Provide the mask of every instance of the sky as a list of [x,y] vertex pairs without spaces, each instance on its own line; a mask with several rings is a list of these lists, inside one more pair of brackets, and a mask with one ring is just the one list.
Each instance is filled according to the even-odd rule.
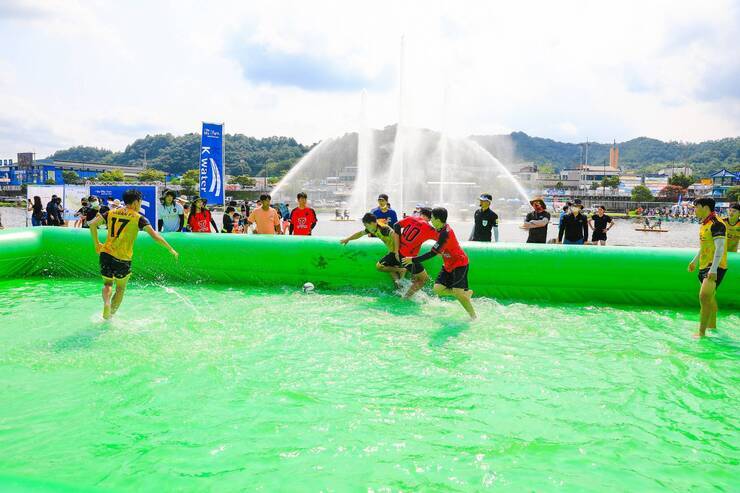
[[692,142],[740,136],[740,0],[684,1],[433,1],[415,2],[279,1],[166,1],[0,0],[0,158],[14,157],[17,152],[32,151],[40,157],[77,144],[120,150],[144,134],[200,132],[201,121],[225,122],[227,132],[262,137],[285,134],[307,144],[356,130],[364,120],[377,129],[396,122],[446,131],[454,136],[517,132],[569,142],[627,140],[640,136]]

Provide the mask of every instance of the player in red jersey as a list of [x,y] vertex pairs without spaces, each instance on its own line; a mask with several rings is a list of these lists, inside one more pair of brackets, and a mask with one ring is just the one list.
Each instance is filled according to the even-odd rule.
[[425,241],[438,239],[438,233],[429,222],[432,216],[432,211],[428,208],[420,208],[418,216],[410,216],[404,218],[393,225],[394,233],[394,251],[398,264],[394,266],[387,266],[389,272],[393,269],[402,274],[406,269],[412,276],[412,283],[408,291],[404,294],[404,298],[410,298],[430,279],[423,266],[419,263],[409,264],[405,266],[401,264],[400,258],[417,256],[422,245]]
[[443,267],[435,281],[434,292],[441,296],[452,296],[457,299],[473,320],[477,317],[471,302],[473,291],[468,289],[468,270],[469,266],[468,257],[462,249],[451,227],[446,223],[448,214],[446,208],[434,208],[432,212],[431,224],[439,233],[437,242],[428,253],[418,256],[404,256],[402,263],[407,266],[416,265],[439,254],[443,255]]
[[298,207],[294,208],[290,215],[290,223],[289,230],[291,235],[311,235],[313,230],[317,223],[317,216],[315,212],[312,208],[307,207],[307,195],[303,191],[297,194]]

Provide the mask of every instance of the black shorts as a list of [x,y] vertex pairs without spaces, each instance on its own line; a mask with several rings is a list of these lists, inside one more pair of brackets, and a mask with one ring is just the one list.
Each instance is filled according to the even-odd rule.
[[[719,287],[724,277],[727,270],[728,269],[718,268],[717,272],[716,281],[716,287]],[[701,284],[703,281],[707,276],[709,272],[710,268],[706,268],[698,270],[698,279]]]
[[468,275],[469,265],[458,267],[451,272],[447,272],[444,268],[440,270],[440,272],[436,279],[435,283],[443,285],[447,288],[451,289],[456,288],[468,290]]
[[594,231],[592,235],[592,242],[601,241],[607,241],[607,236],[606,231]]
[[421,263],[412,263],[406,266],[403,266],[396,258],[394,253],[390,252],[377,262],[386,267],[405,267],[407,271],[414,275],[422,273],[425,269]]
[[118,259],[105,252],[101,252],[99,259],[101,276],[105,279],[109,280],[116,279],[123,279],[127,277],[131,274],[131,261],[126,261]]

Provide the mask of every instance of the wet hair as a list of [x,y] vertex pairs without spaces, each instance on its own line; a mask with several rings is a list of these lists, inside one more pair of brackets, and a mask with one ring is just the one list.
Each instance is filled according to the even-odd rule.
[[435,218],[444,223],[448,222],[447,221],[448,216],[448,212],[446,208],[440,207],[435,207],[431,212],[431,218]]
[[433,217],[432,216],[432,209],[428,207],[422,207],[418,209],[419,215],[422,215],[429,218]]
[[697,206],[706,206],[708,207],[710,211],[714,212],[715,208],[715,200],[709,197],[704,197],[697,199],[694,201],[694,205]]
[[377,222],[377,220],[376,216],[371,213],[365,213],[362,219],[363,224],[370,224],[376,222]]
[[233,206],[229,206],[225,209],[225,213],[235,212],[235,208]]
[[299,192],[297,195],[297,199],[300,200],[301,198],[306,199],[307,199],[307,194],[304,192]]
[[142,195],[140,191],[135,189],[129,189],[124,192],[122,197],[125,205],[130,205],[137,201],[142,199]]
[[271,200],[271,196],[268,194],[261,194],[259,198],[260,201],[267,200]]

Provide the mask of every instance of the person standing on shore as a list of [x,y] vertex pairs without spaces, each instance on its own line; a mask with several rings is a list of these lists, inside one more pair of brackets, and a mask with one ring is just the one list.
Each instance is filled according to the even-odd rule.
[[192,211],[188,218],[188,224],[191,232],[202,233],[209,233],[213,232],[218,233],[218,229],[209,209],[206,206],[206,200],[201,197],[196,197],[192,204]]
[[546,210],[546,205],[543,199],[538,197],[530,201],[533,211],[528,213],[521,228],[528,230],[528,236],[527,243],[547,243],[547,229],[551,216]]
[[588,224],[586,216],[581,214],[582,206],[582,201],[579,199],[575,199],[569,209],[569,213],[562,217],[559,226],[558,243],[576,245],[583,245],[588,237]]
[[303,192],[297,193],[298,206],[290,212],[290,220],[289,231],[290,235],[311,235],[317,223],[317,216],[315,210],[307,206],[307,194]]
[[371,213],[378,219],[380,224],[386,225],[392,228],[398,220],[396,211],[391,208],[389,203],[387,194],[380,194],[378,197],[378,207],[372,210]]
[[32,210],[31,218],[32,226],[36,227],[46,225],[46,222],[44,218],[44,209],[43,205],[39,196],[33,196],[33,203],[31,206],[31,212]]
[[492,195],[484,193],[479,196],[480,208],[474,214],[474,227],[468,241],[491,242],[492,236],[492,231],[495,242],[499,242],[498,219],[498,215],[490,208],[492,200]]
[[164,193],[162,201],[158,206],[158,219],[157,230],[160,232],[181,232],[185,222],[183,206],[176,202],[176,197],[174,191],[169,190]]
[[613,227],[614,223],[611,217],[605,214],[605,206],[598,206],[597,213],[592,215],[588,222],[593,231],[592,238],[592,243],[598,245],[605,246],[607,239],[607,232]]
[[260,207],[256,208],[252,211],[247,219],[248,225],[255,225],[255,234],[266,234],[268,235],[281,234],[280,222],[280,216],[277,210],[270,206],[271,198],[270,194],[262,194],[260,197]]

